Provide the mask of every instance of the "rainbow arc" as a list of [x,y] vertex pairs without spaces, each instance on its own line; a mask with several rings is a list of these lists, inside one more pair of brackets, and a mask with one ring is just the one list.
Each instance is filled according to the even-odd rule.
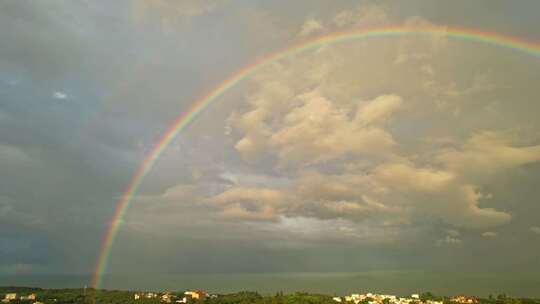
[[151,170],[162,153],[176,136],[180,132],[191,122],[207,108],[213,104],[217,99],[233,87],[266,66],[297,54],[323,46],[349,42],[354,41],[389,37],[443,35],[449,39],[456,40],[470,41],[514,50],[535,57],[540,57],[540,44],[515,37],[487,31],[458,27],[421,26],[410,27],[402,25],[389,25],[378,27],[337,32],[303,41],[264,56],[236,71],[191,105],[188,110],[181,114],[172,124],[157,142],[138,167],[121,197],[117,202],[113,216],[103,237],[94,275],[92,281],[92,285],[97,288],[101,287],[102,279],[108,265],[111,249],[133,197],[146,176]]

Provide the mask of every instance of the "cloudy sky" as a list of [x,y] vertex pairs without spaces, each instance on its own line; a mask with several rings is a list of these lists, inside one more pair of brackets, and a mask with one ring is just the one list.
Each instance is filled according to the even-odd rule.
[[[388,270],[462,271],[510,273],[515,276],[538,273],[540,244],[540,91],[540,58],[516,51],[469,41],[456,41],[443,34],[372,39],[322,46],[265,67],[224,94],[173,140],[145,179],[125,217],[112,251],[108,273],[346,272]],[[540,42],[540,1],[341,1],[319,0],[271,1],[261,0],[51,1],[1,0],[0,4],[0,276],[93,273],[101,241],[117,202],[137,167],[174,120],[197,99],[241,67],[274,50],[331,32],[392,24],[407,26],[460,26],[502,33]]]

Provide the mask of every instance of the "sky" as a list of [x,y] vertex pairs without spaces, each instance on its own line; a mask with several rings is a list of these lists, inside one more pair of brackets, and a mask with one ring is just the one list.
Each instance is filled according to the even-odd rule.
[[[438,35],[388,37],[321,46],[266,66],[226,92],[173,139],[136,192],[112,248],[107,274],[176,274],[397,271],[447,271],[506,274],[516,278],[538,276],[540,243],[540,87],[540,58],[517,51],[471,41],[461,41]],[[188,111],[194,102],[240,68],[272,52],[305,40],[334,32],[395,24],[407,26],[465,27],[500,33],[534,42],[540,41],[539,1],[419,1],[242,0],[114,1],[6,0],[0,2],[0,274],[6,278],[39,275],[88,275],[94,271],[102,240],[120,197],[140,163],[178,116]]]

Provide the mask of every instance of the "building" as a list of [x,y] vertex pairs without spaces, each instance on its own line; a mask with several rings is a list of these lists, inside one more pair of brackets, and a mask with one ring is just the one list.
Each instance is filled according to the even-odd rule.
[[8,302],[12,300],[16,300],[17,298],[17,294],[15,293],[8,293],[7,295],[6,293],[4,300],[2,301],[7,302]]
[[202,291],[198,290],[200,291],[187,291],[184,293],[187,297],[191,297],[193,299],[203,299],[209,295],[206,292]]
[[333,300],[336,302],[341,303],[342,301],[341,297],[333,297]]
[[36,294],[30,294],[26,296],[22,296],[21,295],[20,300],[34,300],[35,302],[36,298]]
[[476,297],[467,296],[463,295],[459,295],[454,297],[453,297],[449,300],[452,302],[466,304],[474,304],[479,302],[479,299]]
[[171,303],[172,299],[172,296],[168,293],[164,294],[161,297],[161,301],[168,303]]

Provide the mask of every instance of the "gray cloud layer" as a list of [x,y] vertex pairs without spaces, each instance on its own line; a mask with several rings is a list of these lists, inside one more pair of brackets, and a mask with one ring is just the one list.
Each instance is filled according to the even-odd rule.
[[[534,57],[478,43],[450,40],[442,34],[428,37],[383,38],[322,47],[266,67],[228,92],[174,140],[147,177],[129,211],[111,258],[111,273],[132,272],[135,264],[141,272],[347,271],[370,269],[458,269],[527,271],[539,265],[534,253],[540,250],[538,192],[540,151],[539,90],[531,80],[540,78],[540,64]],[[297,1],[286,9],[281,1],[120,1],[110,2],[5,1],[0,4],[0,136],[0,273],[6,275],[68,273],[89,273],[93,268],[101,237],[115,205],[135,168],[173,119],[210,88],[252,58],[306,38],[338,30],[393,23],[414,27],[422,24],[471,26],[537,39],[538,19],[529,13],[539,9],[536,1],[512,5],[502,1],[434,3],[429,1],[393,2],[357,2]],[[515,16],[504,13],[511,8]]]

